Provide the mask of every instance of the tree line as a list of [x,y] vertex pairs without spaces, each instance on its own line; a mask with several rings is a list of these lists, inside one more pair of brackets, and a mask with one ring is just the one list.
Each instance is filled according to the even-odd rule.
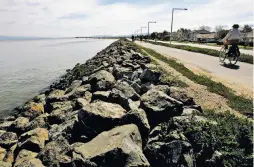
[[[225,26],[220,25],[216,25],[214,29],[216,34],[215,38],[219,39],[223,39],[226,36],[230,29],[226,29]],[[179,38],[184,39],[188,39],[191,32],[191,29],[181,28],[176,31],[178,32],[173,32],[177,34]],[[169,32],[165,30],[162,32],[153,32],[150,37],[153,39],[157,38],[158,39],[165,39],[169,38],[170,32]],[[243,38],[247,38],[246,37],[246,33],[253,31],[251,26],[247,24],[240,28],[241,33],[244,33]],[[211,32],[212,28],[208,26],[202,25],[204,26],[200,26],[197,30],[205,30]],[[246,39],[242,39],[244,40]]]

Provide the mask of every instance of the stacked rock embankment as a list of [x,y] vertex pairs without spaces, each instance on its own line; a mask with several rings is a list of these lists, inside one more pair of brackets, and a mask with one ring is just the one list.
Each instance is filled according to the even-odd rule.
[[221,163],[221,153],[203,142],[199,143],[195,142],[196,138],[200,137],[199,134],[189,134],[184,132],[191,124],[201,122],[211,124],[217,124],[197,114],[203,111],[195,102],[169,83],[160,82],[161,72],[152,70],[151,59],[137,52],[137,48],[126,40],[119,40],[100,52],[93,58],[89,60],[84,64],[78,64],[57,82],[51,85],[48,90],[29,101],[23,106],[19,107],[16,115],[8,117],[0,126],[0,167],[7,167],[72,167],[156,167],[170,166],[174,167],[215,166]]

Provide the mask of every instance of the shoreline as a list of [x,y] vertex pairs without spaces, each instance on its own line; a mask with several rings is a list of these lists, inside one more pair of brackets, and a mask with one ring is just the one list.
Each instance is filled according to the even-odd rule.
[[[248,157],[248,151],[252,145],[251,141],[242,147],[239,143],[247,138],[246,134],[241,134],[241,128],[246,127],[245,131],[249,136],[251,125],[245,120],[229,115],[218,115],[214,113],[202,110],[201,104],[196,104],[192,97],[188,96],[181,91],[185,85],[175,85],[176,80],[164,79],[167,74],[162,71],[156,70],[156,66],[150,57],[143,54],[141,50],[131,42],[126,39],[120,39],[110,45],[82,64],[77,64],[57,81],[51,84],[46,90],[16,109],[16,114],[6,118],[4,122],[0,124],[0,166],[13,167],[21,167],[29,164],[36,167],[51,166],[69,167],[88,166],[136,167],[179,166],[184,165],[189,167],[214,166],[218,166],[232,163],[232,157],[238,160],[236,163],[244,161],[246,165],[251,163],[252,159]],[[240,136],[235,139],[228,138],[231,136]],[[244,156],[238,157],[239,152]],[[233,141],[237,145],[232,145]]]

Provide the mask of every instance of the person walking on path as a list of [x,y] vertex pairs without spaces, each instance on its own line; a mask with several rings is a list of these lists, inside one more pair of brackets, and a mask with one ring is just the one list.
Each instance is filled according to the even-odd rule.
[[142,34],[140,37],[140,41],[142,42],[143,38]]
[[134,42],[134,36],[132,34],[132,42]]

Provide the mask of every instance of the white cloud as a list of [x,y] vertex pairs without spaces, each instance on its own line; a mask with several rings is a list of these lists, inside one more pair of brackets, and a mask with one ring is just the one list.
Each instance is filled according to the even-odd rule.
[[[171,16],[171,8],[175,5],[169,2],[149,4],[143,5],[123,3],[119,2],[114,4],[100,5],[99,0],[12,0],[0,0],[0,35],[27,36],[52,36],[56,37],[65,36],[84,36],[100,34],[129,34],[142,26],[146,26],[148,21],[156,21],[159,23],[151,25],[151,31],[155,31],[170,30]],[[174,16],[174,30],[175,30],[181,27],[192,28],[196,28],[202,25],[214,26],[219,24],[226,25],[230,25],[234,23],[244,24],[253,22],[253,12],[252,0],[231,0],[230,2],[227,0],[208,0],[208,3],[193,4],[188,6],[188,11],[177,11]]]

